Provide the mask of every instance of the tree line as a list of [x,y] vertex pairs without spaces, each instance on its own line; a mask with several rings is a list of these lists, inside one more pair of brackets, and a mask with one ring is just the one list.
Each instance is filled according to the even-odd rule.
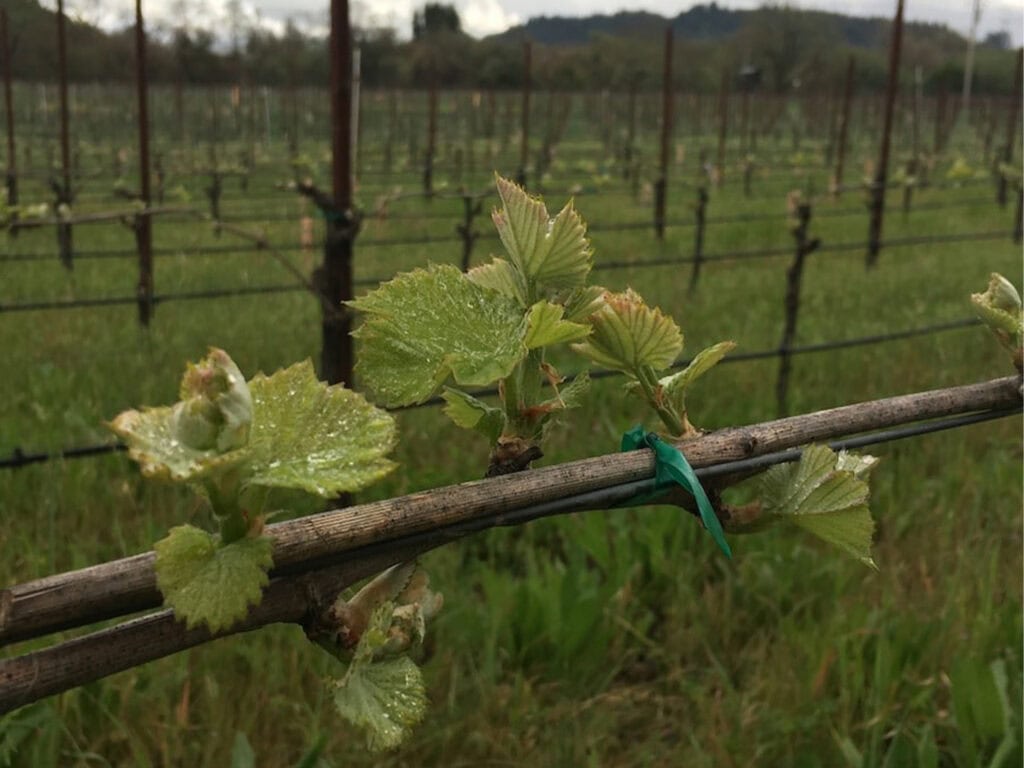
[[[531,80],[535,88],[546,90],[616,89],[652,90],[659,87],[662,68],[661,34],[666,21],[647,13],[640,25],[632,14],[593,18],[602,21],[584,28],[586,43],[560,44],[582,20],[539,19],[498,36],[477,40],[464,32],[454,7],[431,2],[414,14],[411,40],[401,40],[392,28],[357,28],[353,34],[361,52],[362,82],[369,87],[517,89],[524,83],[523,44],[533,34],[552,43],[533,42]],[[691,91],[717,92],[724,74],[734,76],[734,87],[753,87],[770,92],[835,88],[842,78],[848,54],[855,56],[858,90],[883,89],[887,74],[887,23],[874,19],[874,27],[857,24],[855,36],[835,20],[852,18],[776,6],[743,12],[724,11],[713,4],[686,12],[702,24],[689,35],[678,29],[683,17],[676,18],[675,68],[677,87]],[[148,67],[151,81],[186,85],[244,83],[282,87],[327,86],[327,39],[304,32],[290,21],[280,34],[257,26],[232,30],[233,46],[225,47],[212,30],[180,27],[150,41]],[[69,77],[80,82],[130,80],[135,44],[131,28],[108,34],[73,19],[68,26]],[[955,92],[962,86],[965,41],[946,27],[927,24],[908,24],[904,36],[906,80],[910,84],[914,66],[922,67],[926,93]],[[54,16],[33,0],[7,1],[13,40],[12,72],[18,79],[44,81],[56,79]],[[1006,94],[1012,89],[1013,57],[1005,35],[992,35],[977,48],[974,93]],[[739,78],[741,69],[756,77]],[[726,19],[717,27],[708,20]],[[561,38],[556,24],[565,23]]]

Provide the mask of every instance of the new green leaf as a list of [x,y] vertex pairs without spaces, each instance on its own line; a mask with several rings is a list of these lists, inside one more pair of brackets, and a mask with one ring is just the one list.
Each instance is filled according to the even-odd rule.
[[431,265],[399,276],[363,297],[348,304],[367,315],[366,321],[354,334],[360,341],[357,368],[367,385],[382,403],[393,406],[420,402],[433,394],[449,377],[464,386],[482,386],[507,376],[527,352],[522,340],[522,310],[513,299],[469,280],[455,267]]
[[1024,312],[1020,296],[1015,287],[1001,275],[992,272],[987,289],[984,293],[973,293],[970,298],[976,312],[995,335],[999,341],[1013,356],[1015,363],[1020,370],[1023,355],[1021,348],[1024,343]]
[[194,448],[179,439],[180,430],[176,424],[176,406],[124,411],[109,424],[110,429],[127,442],[129,457],[138,463],[143,474],[151,478],[175,481],[195,480],[220,468],[225,468],[241,461],[244,451],[234,451],[222,454],[214,448],[202,449]]
[[574,322],[584,322],[601,307],[604,300],[605,289],[599,286],[586,286],[571,290],[562,303],[565,308],[565,319]]
[[217,537],[193,526],[186,525],[172,528],[167,537],[155,544],[157,585],[177,617],[184,619],[190,629],[204,622],[213,633],[228,628],[246,615],[249,606],[259,603],[263,589],[268,583],[267,572],[272,565],[271,542],[267,537],[246,537],[222,546]]
[[686,413],[686,392],[695,380],[709,371],[736,346],[735,342],[725,341],[714,345],[703,350],[697,354],[686,368],[677,373],[659,380],[665,395],[680,413]]
[[583,285],[592,266],[592,251],[586,235],[586,226],[570,201],[552,220],[542,200],[528,195],[520,186],[497,175],[496,184],[503,208],[492,212],[492,218],[504,246],[514,265],[525,278],[528,285],[536,285],[547,290],[572,289]]
[[551,410],[569,409],[579,407],[582,403],[584,397],[589,390],[591,382],[588,371],[582,371],[567,385],[558,389],[556,397],[552,398],[541,403],[539,407]]
[[867,565],[875,567],[870,551],[874,526],[868,507],[869,487],[865,477],[877,460],[872,457],[856,457],[842,454],[838,456],[826,446],[808,446],[798,463],[777,465],[764,473],[760,480],[760,492],[763,514],[767,517],[791,523],[838,547]]
[[446,387],[442,395],[446,403],[444,411],[455,424],[461,427],[474,430],[484,435],[492,443],[496,442],[504,429],[506,422],[505,414],[501,409],[493,407],[466,393],[456,389]]
[[172,406],[124,411],[109,424],[110,428],[128,443],[130,458],[138,462],[145,475],[168,480],[184,480],[195,479],[239,462],[244,456],[238,450],[247,444],[253,413],[251,394],[243,376],[229,356],[221,349],[211,348],[206,358],[195,364],[189,364],[180,386],[180,401]]
[[427,699],[420,669],[407,657],[403,656],[394,659],[369,663],[353,663],[348,674],[338,683],[334,693],[334,704],[342,716],[365,731],[367,746],[372,752],[394,748],[400,744],[413,726],[422,720],[426,710]]
[[307,360],[269,376],[256,375],[250,383],[253,401],[253,422],[247,458],[250,485],[298,489],[325,498],[341,492],[359,490],[389,473],[396,465],[386,457],[397,441],[394,417],[368,403],[363,396],[340,386],[328,386],[318,380],[311,362]]
[[478,266],[471,269],[466,273],[466,277],[477,285],[497,291],[510,298],[515,299],[520,306],[525,307],[527,303],[527,289],[522,274],[509,262],[499,258],[494,258],[490,263]]
[[407,656],[380,659],[375,656],[387,647],[395,606],[393,602],[384,602],[375,608],[357,646],[351,663],[344,677],[335,684],[334,701],[337,709],[342,716],[365,731],[369,749],[375,751],[397,747],[412,727],[422,719],[426,709],[426,696],[421,672]]
[[589,335],[590,327],[582,324],[570,322],[563,319],[564,307],[545,301],[539,301],[531,307],[526,319],[527,327],[524,342],[528,349],[533,349],[570,341],[576,341]]
[[224,350],[211,347],[206,358],[197,363],[188,365],[179,390],[180,403],[176,407],[175,422],[179,439],[195,448],[215,448],[221,453],[246,445],[253,414],[252,398],[247,383],[237,366]]
[[572,345],[574,349],[600,366],[637,376],[640,367],[647,366],[656,370],[669,367],[682,350],[683,340],[682,333],[674,321],[657,309],[648,307],[640,296],[630,288],[624,293],[605,293],[603,305],[590,317],[593,332],[585,342]]

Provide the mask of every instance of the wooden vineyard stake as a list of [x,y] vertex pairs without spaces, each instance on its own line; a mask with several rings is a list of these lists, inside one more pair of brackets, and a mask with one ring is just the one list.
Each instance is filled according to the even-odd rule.
[[945,88],[939,92],[936,102],[936,108],[933,143],[933,154],[938,155],[942,152],[944,145],[946,114],[947,101],[948,97]]
[[361,48],[356,46],[352,52],[351,62],[350,101],[350,150],[352,181],[353,187],[361,176],[362,160],[362,150],[361,131],[363,116],[361,105]]
[[625,142],[622,151],[622,180],[629,180],[632,173],[635,156],[636,115],[637,111],[637,83],[635,78],[630,80],[628,96],[627,119],[627,130]]
[[796,243],[796,249],[793,262],[787,271],[787,284],[784,302],[785,306],[784,328],[779,347],[780,361],[776,387],[777,414],[780,418],[788,414],[788,391],[791,368],[791,351],[795,337],[799,310],[802,275],[806,257],[818,249],[821,243],[818,238],[808,239],[808,229],[811,217],[811,204],[799,200],[799,193],[791,193],[789,202],[791,230]]
[[[58,53],[57,57],[59,102],[60,106],[60,142],[62,177],[61,181],[51,180],[51,187],[54,192],[58,210],[63,206],[71,206],[73,197],[70,177],[69,122],[66,48],[66,24],[63,0],[57,0],[57,33]],[[69,270],[73,268],[73,237],[71,224],[59,223],[56,228],[59,257],[63,266]]]
[[709,197],[706,186],[702,184],[697,191],[697,201],[694,207],[696,224],[695,229],[693,260],[688,292],[691,296],[695,293],[703,257],[703,251],[706,217],[706,209]]
[[523,42],[523,81],[521,109],[520,115],[521,121],[520,154],[516,180],[519,185],[525,188],[527,184],[527,167],[529,155],[530,103],[532,55],[532,47],[530,42]]
[[728,113],[728,71],[723,71],[721,81],[719,97],[719,112],[718,141],[715,182],[718,187],[725,182],[725,159],[727,135]]
[[478,116],[480,100],[480,96],[479,92],[472,92],[468,97],[466,120],[465,142],[464,143],[467,170],[471,177],[476,172],[475,147],[478,130]]
[[834,197],[838,197],[841,193],[849,126],[855,62],[852,54],[848,60],[838,132],[836,154],[836,162],[832,185]]
[[391,89],[388,93],[388,117],[386,137],[383,149],[382,164],[383,169],[386,173],[390,173],[393,165],[393,147],[396,140],[398,115],[397,110],[397,95],[395,90]]
[[432,80],[428,94],[428,118],[427,143],[423,167],[423,191],[429,200],[433,194],[433,175],[436,147],[438,96],[436,81]]
[[[0,8],[0,64],[3,68],[7,158],[5,179],[7,195],[7,204],[12,207],[16,206],[18,201],[17,159],[13,104],[11,60],[9,41],[8,18],[6,9]],[[17,233],[17,228],[11,228],[12,235]]]
[[896,95],[898,88],[899,71],[902,40],[904,0],[898,0],[897,8],[892,30],[888,79],[885,99],[881,148],[871,190],[870,217],[866,264],[869,269],[876,265],[881,248],[881,240],[891,136]]
[[672,109],[672,73],[673,39],[672,26],[667,26],[665,33],[665,40],[662,103],[662,114],[659,176],[655,183],[655,231],[659,241],[664,239],[666,219],[665,215],[667,191],[667,182],[669,159],[669,148],[672,131],[673,116]]
[[1014,228],[1012,238],[1014,243],[1020,244],[1024,235],[1024,184],[1018,183],[1017,187],[1016,204],[1016,208],[1014,220]]
[[148,92],[145,32],[141,0],[135,0],[136,19],[135,30],[136,74],[139,157],[140,200],[145,210],[134,217],[133,224],[139,260],[139,279],[136,291],[138,300],[138,317],[141,325],[148,326],[153,312],[153,292],[154,286],[152,240],[152,219],[148,210],[151,205],[149,144]]
[[[1024,48],[1020,48],[1017,53],[1014,82],[1007,124],[1007,136],[1002,157],[1002,162],[1008,165],[1012,162],[1016,137],[1017,126],[1020,114],[1022,81],[1022,66],[1024,66]],[[998,201],[1001,207],[1005,207],[1007,198],[1007,185],[1006,174],[999,172]]]
[[331,0],[330,52],[331,56],[332,196],[328,210],[323,210],[327,227],[323,264],[318,285],[323,297],[321,375],[329,384],[343,383],[349,387],[353,385],[353,349],[350,335],[351,316],[343,310],[343,302],[353,298],[352,271],[353,243],[358,223],[352,207],[352,150],[352,77],[351,30],[347,0]]
[[481,214],[483,205],[483,198],[469,194],[462,194],[462,200],[464,209],[463,220],[460,224],[456,225],[456,231],[462,239],[463,252],[462,250],[461,268],[463,272],[467,272],[470,267],[472,252],[475,242],[481,234],[474,229],[474,219]]
[[916,66],[914,72],[914,85],[911,103],[911,155],[905,165],[905,175],[902,199],[902,211],[904,219],[909,216],[914,188],[917,184],[918,175],[920,171],[919,162],[919,135],[918,124],[920,105],[920,96],[923,83],[923,76],[921,66]]

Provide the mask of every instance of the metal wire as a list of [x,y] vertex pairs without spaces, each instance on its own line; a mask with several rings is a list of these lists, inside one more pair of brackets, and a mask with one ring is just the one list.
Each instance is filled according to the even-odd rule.
[[[299,284],[280,284],[276,285],[252,286],[229,289],[215,289],[187,291],[154,295],[151,300],[154,304],[185,300],[202,300],[220,298],[308,291],[307,285]],[[137,304],[140,299],[136,296],[118,296],[87,299],[40,301],[6,305],[0,304],[0,312],[18,312],[42,310],[57,310]]]
[[[655,489],[655,481],[653,477],[536,504],[510,511],[494,513],[443,528],[383,542],[378,546],[394,547],[398,545],[422,543],[436,543],[439,537],[446,537],[452,540],[495,527],[509,527],[548,517],[576,512],[624,506],[630,501]],[[835,451],[883,443],[929,434],[1020,414],[1023,410],[1019,408],[989,411],[942,419],[832,441],[826,444]],[[719,476],[744,473],[798,460],[803,455],[800,448],[694,469],[697,476],[703,480]]]
[[[935,333],[971,327],[981,323],[976,317],[958,320],[883,334],[813,344],[789,348],[788,354],[801,354],[848,348],[856,346],[870,345]],[[17,447],[8,458],[0,459],[0,469],[15,469],[31,464],[61,459],[82,458],[124,449],[124,445],[115,443],[64,449],[52,452],[40,452],[27,454]],[[780,348],[728,355],[720,363],[735,363],[774,358],[782,355]],[[438,396],[417,404],[388,409],[397,412],[442,405],[446,402]],[[589,375],[594,380],[624,375],[616,371],[596,371]],[[497,387],[474,391],[474,396],[481,397],[498,395]],[[692,358],[674,363],[672,369],[682,369],[692,362]],[[567,374],[568,379],[574,378],[576,374]],[[300,286],[293,290],[301,290]]]
[[[861,346],[866,346],[979,325],[981,321],[976,318],[964,318],[958,320],[943,322],[926,326],[861,337],[790,347],[787,351],[779,348],[740,353],[732,353],[723,358],[719,364],[736,363],[775,358],[786,354],[793,355],[835,350]],[[433,397],[421,403],[389,409],[395,411],[401,411],[441,405],[446,402],[440,397]],[[595,380],[624,376],[620,371],[602,370],[589,373],[590,379]],[[473,396],[482,397],[497,395],[498,391],[496,387],[472,392]],[[678,370],[686,367],[692,362],[693,357],[675,362],[669,370]],[[579,372],[565,373],[566,380],[571,380],[577,376]]]

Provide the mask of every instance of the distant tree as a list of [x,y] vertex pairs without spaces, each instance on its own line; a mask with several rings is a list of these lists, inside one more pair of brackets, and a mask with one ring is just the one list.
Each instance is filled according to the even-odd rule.
[[212,32],[205,30],[190,31],[184,28],[179,28],[174,31],[171,44],[175,54],[175,59],[182,81],[190,83],[224,82],[227,68],[225,59],[214,50],[215,37]]
[[491,40],[485,40],[478,43],[478,47],[480,64],[475,73],[475,80],[477,85],[489,88],[508,89],[521,87],[523,80],[523,62],[522,51],[519,46],[502,43]]
[[388,28],[356,29],[354,35],[361,52],[361,79],[368,87],[381,87],[396,84],[401,79],[404,56],[395,37],[394,31]]
[[840,42],[840,35],[834,23],[793,8],[784,7],[763,7],[751,12],[739,35],[739,43],[751,53],[751,63],[763,68],[767,77],[769,87],[778,92],[789,90],[796,81],[812,79],[806,76],[813,74],[812,62],[827,58],[827,49],[836,47]]
[[435,35],[439,33],[461,33],[461,22],[457,11],[454,6],[440,3],[427,3],[423,8],[415,12],[413,18],[413,39],[418,41]]
[[1012,45],[1012,40],[1009,32],[1002,30],[1003,31],[992,32],[986,35],[981,44],[983,47],[1001,50],[1009,50]]

